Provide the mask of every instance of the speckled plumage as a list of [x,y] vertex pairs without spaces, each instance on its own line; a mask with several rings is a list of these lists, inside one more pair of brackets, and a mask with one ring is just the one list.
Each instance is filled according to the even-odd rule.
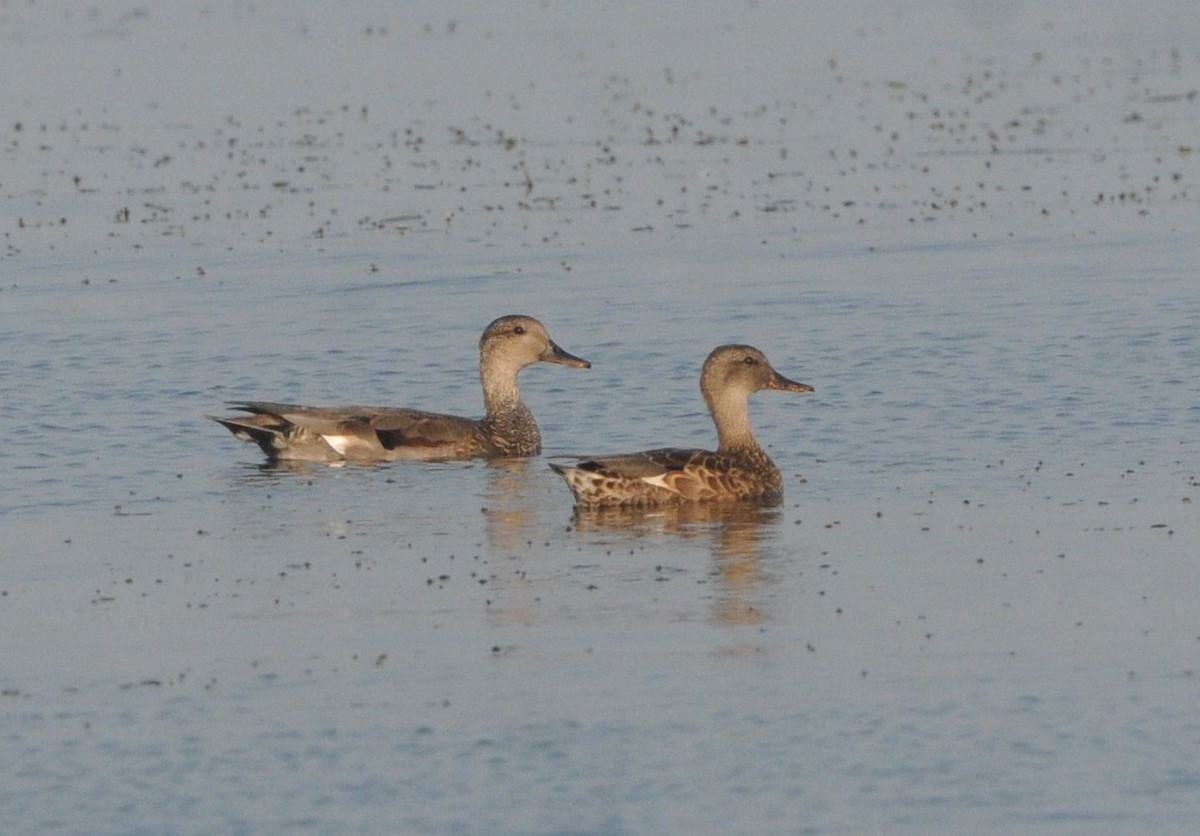
[[512,315],[498,318],[486,328],[480,340],[480,370],[486,413],[481,420],[404,408],[358,406],[316,407],[257,401],[231,402],[231,406],[251,414],[244,416],[212,417],[241,439],[256,443],[271,460],[363,463],[399,460],[442,460],[484,457],[514,457],[538,455],[541,448],[540,432],[531,412],[521,399],[517,381],[520,370],[538,361],[588,369],[591,363],[561,350],[538,320],[528,316]]
[[713,350],[705,361],[701,376],[701,389],[718,432],[718,450],[666,448],[612,456],[579,457],[570,465],[553,462],[549,465],[564,477],[580,507],[638,507],[689,502],[748,501],[769,504],[780,502],[783,490],[781,473],[753,435],[749,422],[748,397],[755,391],[766,389],[811,393],[813,387],[785,378],[774,370],[760,350],[744,345],[723,345]]

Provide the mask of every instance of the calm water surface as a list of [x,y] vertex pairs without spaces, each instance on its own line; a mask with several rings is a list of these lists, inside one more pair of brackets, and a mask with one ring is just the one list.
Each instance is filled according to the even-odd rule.
[[[0,16],[5,223],[0,382],[0,519],[5,555],[0,584],[0,810],[14,832],[116,832],[1189,832],[1200,810],[1197,583],[1200,306],[1195,287],[1197,27],[1187,4],[1162,17],[1119,4],[1081,29],[1066,6],[998,11],[961,4],[909,15],[799,19],[789,5],[755,4],[670,29],[671,3],[620,4],[585,18],[531,4],[367,5],[347,15],[314,5],[183,5],[124,14],[39,3]],[[579,515],[543,457],[517,462],[277,469],[205,417],[237,398],[393,404],[478,415],[477,338],[487,321],[509,311],[533,313],[593,369],[529,368],[521,380],[550,456],[715,443],[698,389],[699,363],[719,342],[752,342],[815,395],[756,394],[754,425],[786,476],[780,509]],[[731,49],[747,60],[716,66],[709,56]]]

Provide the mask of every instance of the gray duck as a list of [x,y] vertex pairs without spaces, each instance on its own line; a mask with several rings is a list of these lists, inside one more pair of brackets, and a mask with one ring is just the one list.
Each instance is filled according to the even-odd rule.
[[541,434],[531,412],[521,399],[517,378],[521,370],[537,361],[578,368],[590,368],[590,363],[563,350],[550,337],[543,324],[530,316],[510,315],[497,318],[486,327],[480,340],[480,372],[485,404],[485,417],[477,419],[406,408],[358,406],[318,407],[257,401],[230,401],[232,407],[250,413],[243,416],[211,417],[244,441],[256,443],[271,460],[337,463],[364,463],[401,460],[447,460],[486,457],[524,457],[540,454]]

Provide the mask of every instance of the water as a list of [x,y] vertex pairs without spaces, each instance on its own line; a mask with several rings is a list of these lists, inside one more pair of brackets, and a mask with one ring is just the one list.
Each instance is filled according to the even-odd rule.
[[[5,9],[1,18],[5,228],[0,406],[8,431],[0,456],[1,809],[13,830],[83,832],[1012,832],[1188,832],[1200,807],[1196,746],[1197,338],[1195,15],[1186,3],[1159,16],[1128,3],[1079,21],[1064,7],[830,11],[803,18],[787,4],[753,4],[699,18],[662,3],[617,4],[584,16],[533,4],[365,5],[332,14],[319,4],[183,5],[125,12],[42,4]],[[278,470],[204,417],[234,398],[394,404],[478,415],[477,338],[486,322],[505,312],[531,312],[593,369],[530,368],[521,379],[550,456],[714,443],[697,384],[701,360],[719,342],[752,342],[815,395],[756,394],[752,421],[785,475],[785,505],[766,512],[574,516],[566,488],[543,461]]]

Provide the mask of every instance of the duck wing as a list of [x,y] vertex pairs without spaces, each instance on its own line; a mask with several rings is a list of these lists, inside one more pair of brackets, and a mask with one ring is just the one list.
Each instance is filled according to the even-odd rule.
[[351,460],[427,459],[455,457],[471,453],[478,444],[477,435],[478,422],[469,418],[405,408],[359,406],[315,407],[292,404],[253,401],[231,403],[233,407],[253,413],[253,420],[282,422],[297,437],[318,437],[341,456]]
[[759,472],[751,463],[735,457],[705,450],[665,448],[631,454],[580,458],[570,465],[551,462],[550,466],[564,478],[581,506],[646,506],[679,502],[736,501],[753,500],[769,504],[777,503],[782,497],[777,474]]
[[701,450],[678,448],[663,448],[628,454],[582,457],[573,466],[579,469],[612,477],[631,479],[653,479],[667,474],[685,471],[690,466],[716,454]]

